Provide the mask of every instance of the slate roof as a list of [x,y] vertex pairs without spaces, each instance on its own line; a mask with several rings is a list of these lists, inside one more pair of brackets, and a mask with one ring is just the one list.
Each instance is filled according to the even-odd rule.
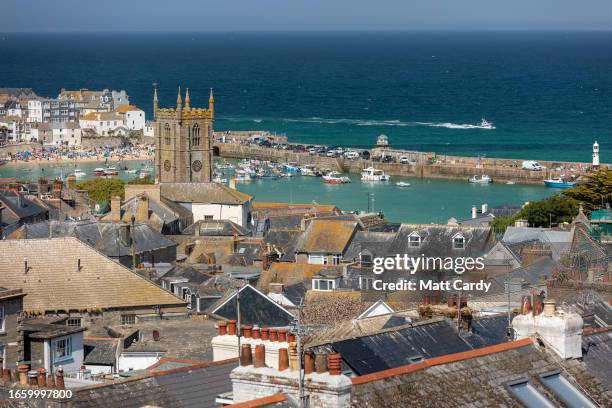
[[187,227],[182,232],[183,235],[205,236],[244,236],[249,234],[249,231],[234,222],[227,220],[199,220]]
[[[419,256],[422,254],[427,257],[476,257],[484,255],[494,244],[494,236],[490,227],[470,227],[447,225],[407,224],[403,224],[397,233],[394,241],[388,248],[387,256],[391,256],[397,254],[408,254],[414,256]],[[465,249],[457,249],[453,248],[453,237],[460,233],[465,239]],[[418,234],[421,239],[421,243],[419,247],[410,247],[408,237],[414,233]]]
[[329,253],[342,254],[347,248],[353,235],[358,227],[358,223],[353,221],[321,220],[315,219],[309,223],[297,246],[296,252],[317,253]]
[[229,374],[238,365],[236,359],[217,362],[205,362],[163,371],[155,371],[146,375],[73,390],[73,396],[68,402],[74,406],[86,408],[108,407],[141,408],[145,406],[171,408],[215,408],[219,405],[215,403],[216,396],[233,390]]
[[345,259],[356,260],[360,260],[360,254],[365,255],[369,255],[373,258],[375,257],[384,256],[388,253],[388,249],[395,239],[396,234],[392,232],[381,232],[361,231],[357,231],[354,236],[343,258]]
[[85,331],[87,328],[81,327],[68,326],[62,322],[52,323],[48,322],[43,319],[38,320],[34,319],[24,320],[20,328],[24,331],[28,333],[28,337],[33,339],[46,340]]
[[269,283],[273,282],[278,283],[289,284],[298,283],[311,278],[325,268],[334,268],[330,265],[322,265],[306,264],[286,262],[276,262],[271,264],[269,269],[263,271],[257,286],[265,292],[267,292]]
[[328,346],[341,354],[343,360],[356,374],[361,375],[372,373],[413,363],[420,360],[460,352],[491,345],[506,342],[506,316],[497,316],[480,321],[476,320],[474,326],[475,332],[457,335],[453,322],[446,319],[438,319],[395,327],[388,329],[382,329],[378,332],[337,341],[328,342]]
[[[121,265],[117,263],[75,238],[63,238],[20,240],[0,240],[0,251],[3,255],[3,262],[0,262],[0,285],[9,288],[20,288],[30,295],[24,298],[24,311],[92,310],[131,307],[150,307],[157,305],[180,307],[185,306],[185,302]],[[24,259],[27,259],[27,274],[25,270]]]
[[604,329],[606,330],[588,334],[584,334],[582,339],[583,361],[590,371],[596,374],[599,379],[605,384],[612,385],[612,328]]
[[160,190],[162,196],[170,200],[177,202],[216,204],[239,205],[244,204],[252,199],[250,195],[217,183],[161,183]]
[[[293,315],[284,308],[247,283],[246,285],[239,289],[240,295],[240,302],[241,320],[242,324],[257,325],[261,327],[277,327],[289,325],[293,320]],[[217,317],[224,319],[237,319],[237,301],[236,299],[237,291],[231,289],[217,302],[208,309],[209,313]]]
[[87,365],[97,365],[114,366],[116,363],[117,339],[101,340],[93,340],[85,338],[84,343],[84,359],[83,363]]
[[295,251],[303,232],[298,230],[271,230],[265,235],[264,242],[269,244],[274,248],[278,249],[283,254],[279,257],[279,261],[291,262],[295,261]]
[[351,407],[377,407],[382,406],[390,408],[411,406],[426,407],[516,407],[521,406],[518,399],[513,396],[507,386],[511,381],[526,378],[534,388],[552,402],[554,406],[565,406],[539,381],[539,375],[554,371],[560,371],[562,376],[601,406],[610,406],[612,402],[611,394],[605,383],[588,371],[586,366],[577,360],[562,361],[550,352],[533,344],[531,338],[493,346],[468,352],[430,359],[420,363],[352,379],[353,385],[351,403]]
[[10,220],[18,221],[20,219],[47,213],[49,211],[41,205],[38,204],[33,200],[21,194],[6,190],[0,190],[0,203],[6,207],[3,211],[3,222]]
[[[127,224],[116,222],[72,221],[56,221],[50,220],[32,224],[27,224],[22,227],[23,233],[20,238],[27,239],[35,239],[55,237],[74,237],[100,251],[110,257],[132,255],[132,244],[121,239],[120,229]],[[164,248],[175,247],[176,243],[170,240],[146,224],[137,223],[130,227],[131,234],[135,253],[142,253]]]
[[[183,219],[191,221],[193,217],[192,213],[186,208],[180,205],[167,200],[162,197],[160,201],[148,197],[148,221],[150,225],[154,226],[155,230],[161,232],[165,232],[163,227],[178,220]],[[141,199],[147,193],[142,193],[128,199],[121,206],[121,219],[126,222],[130,222],[132,217],[137,215],[138,207],[144,204]],[[102,218],[102,220],[110,220],[112,215],[109,213]]]

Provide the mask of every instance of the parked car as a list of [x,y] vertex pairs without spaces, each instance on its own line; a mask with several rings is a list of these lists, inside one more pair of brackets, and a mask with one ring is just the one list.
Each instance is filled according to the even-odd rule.
[[530,161],[523,161],[522,164],[522,169],[526,170],[535,171],[541,171],[545,169],[545,167],[541,165],[536,161],[528,160]]
[[348,159],[356,159],[360,157],[359,153],[355,151],[348,151],[344,153],[344,157]]
[[404,164],[409,164],[410,161],[409,160],[407,156],[401,156],[399,159],[399,163]]

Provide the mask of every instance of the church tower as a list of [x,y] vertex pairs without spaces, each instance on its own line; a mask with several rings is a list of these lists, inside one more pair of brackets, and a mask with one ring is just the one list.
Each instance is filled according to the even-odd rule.
[[157,181],[161,183],[210,183],[212,179],[212,162],[213,152],[212,139],[214,115],[214,100],[211,88],[208,109],[202,108],[192,108],[189,91],[187,87],[183,105],[180,86],[178,90],[176,108],[158,108],[157,90],[155,86],[153,103],[156,123],[154,130],[156,145],[156,157],[155,161]]

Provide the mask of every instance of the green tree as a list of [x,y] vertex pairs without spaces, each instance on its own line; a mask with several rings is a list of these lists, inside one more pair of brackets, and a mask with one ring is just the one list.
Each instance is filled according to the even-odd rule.
[[137,177],[129,181],[127,184],[134,185],[150,185],[155,184],[155,181],[148,175],[142,178],[138,177]]
[[123,200],[124,196],[124,186],[125,184],[122,180],[114,178],[97,178],[95,179],[88,180],[78,185],[77,188],[87,191],[90,199],[95,202],[99,202],[109,200],[114,196],[120,196]]
[[581,203],[587,212],[604,207],[608,203],[612,203],[612,170],[605,167],[586,177],[586,181],[582,182],[575,187],[564,192],[565,196],[577,202]]
[[551,225],[557,225],[566,222],[570,223],[577,214],[579,205],[576,201],[562,194],[557,194],[548,198],[529,203],[517,215],[516,219],[526,219],[530,226],[539,227],[547,227]]
[[518,217],[514,216],[512,217],[497,217],[492,220],[490,224],[490,225],[494,232],[499,233],[503,233],[506,229],[507,227],[512,226],[517,218]]

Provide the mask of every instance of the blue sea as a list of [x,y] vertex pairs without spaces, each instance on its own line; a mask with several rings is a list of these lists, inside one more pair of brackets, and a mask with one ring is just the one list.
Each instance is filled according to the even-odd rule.
[[[152,82],[157,82],[162,106],[175,103],[177,85],[191,88],[192,105],[206,105],[210,87],[215,89],[217,129],[264,129],[287,134],[292,141],[371,147],[380,133],[387,134],[393,146],[447,154],[500,157],[590,161],[593,140],[600,141],[603,162],[612,162],[612,32],[224,32],[199,32],[195,33],[122,33],[0,34],[0,87],[31,87],[42,96],[56,96],[61,88],[127,89],[133,103],[151,113]],[[495,130],[474,128],[483,117],[494,124]]]

